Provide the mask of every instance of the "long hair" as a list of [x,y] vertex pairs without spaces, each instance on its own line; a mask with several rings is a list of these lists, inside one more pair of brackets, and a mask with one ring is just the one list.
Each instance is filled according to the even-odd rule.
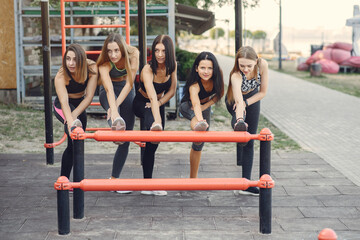
[[224,87],[223,74],[221,69],[215,56],[210,52],[203,51],[196,58],[191,69],[189,77],[188,77],[184,87],[184,99],[190,99],[190,95],[189,90],[190,86],[201,81],[201,79],[198,73],[196,70],[199,65],[200,61],[205,60],[210,60],[213,64],[213,74],[211,78],[213,82],[213,89],[215,90],[215,94],[217,97],[219,101],[221,97],[222,97],[224,89]]
[[125,57],[125,68],[129,77],[130,80],[133,80],[132,76],[129,58],[129,49],[125,41],[121,35],[117,33],[110,33],[106,39],[105,39],[101,52],[97,61],[97,65],[98,67],[105,63],[110,61],[108,54],[108,44],[111,43],[116,42],[118,45],[121,53],[121,57]]
[[71,51],[75,53],[76,68],[75,72],[75,76],[74,80],[79,83],[84,83],[87,78],[88,72],[88,67],[86,54],[83,48],[78,44],[74,43],[69,45],[66,50],[62,61],[62,67],[65,71],[64,72],[65,77],[66,75],[66,79],[70,79],[71,78],[71,74],[67,67],[66,62],[66,58],[69,51]]
[[240,47],[235,57],[235,61],[234,66],[230,73],[229,78],[229,83],[227,93],[227,100],[229,104],[235,103],[234,102],[234,98],[232,88],[231,80],[231,76],[235,73],[240,71],[238,60],[239,58],[243,58],[255,61],[256,63],[255,67],[254,65],[255,76],[259,75],[258,74],[258,67],[260,63],[261,60],[258,56],[253,48],[249,46],[242,46],[244,47]]
[[176,60],[173,42],[171,38],[167,35],[158,35],[154,40],[152,46],[152,53],[151,55],[152,59],[149,63],[153,73],[157,74],[158,62],[156,61],[155,52],[155,48],[157,44],[161,43],[164,45],[165,49],[165,58],[166,76],[174,72],[176,64]]

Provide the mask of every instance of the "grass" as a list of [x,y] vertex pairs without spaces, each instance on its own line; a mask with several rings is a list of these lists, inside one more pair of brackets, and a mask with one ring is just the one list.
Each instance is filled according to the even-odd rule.
[[346,73],[330,74],[322,73],[320,77],[311,77],[309,71],[297,71],[296,67],[296,62],[294,61],[287,60],[282,62],[282,70],[278,70],[278,61],[268,61],[270,69],[274,70],[291,75],[295,77],[324,86],[328,88],[342,92],[353,96],[360,97],[360,73]]
[[[260,115],[259,123],[257,132],[261,132],[259,131],[264,128],[269,128],[274,135],[275,136],[273,141],[272,142],[272,150],[298,151],[302,148],[293,140],[284,133],[278,128],[274,125],[262,115]],[[226,119],[230,119],[231,117],[226,108],[224,101],[223,100],[220,104],[216,104],[213,109],[214,114],[213,115],[215,116],[214,120],[219,122],[220,121],[226,123],[224,124],[229,124],[229,121],[223,121],[224,117]],[[259,141],[255,141],[255,149],[259,149]],[[223,116],[223,118],[215,117],[217,116]]]

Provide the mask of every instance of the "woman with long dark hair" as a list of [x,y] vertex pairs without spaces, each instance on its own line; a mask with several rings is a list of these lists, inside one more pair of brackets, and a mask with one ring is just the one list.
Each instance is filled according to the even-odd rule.
[[64,123],[64,128],[67,135],[68,141],[67,147],[62,155],[61,170],[61,176],[65,176],[69,178],[73,163],[73,143],[70,134],[73,129],[77,127],[82,127],[85,131],[87,123],[86,109],[90,104],[93,98],[97,86],[98,74],[98,69],[94,61],[87,59],[84,49],[78,44],[72,44],[67,47],[64,55],[61,67],[55,77],[54,83],[57,96],[54,101],[54,113],[58,120]]
[[[190,120],[191,129],[195,131],[205,131],[209,130],[210,122],[211,106],[220,100],[224,93],[224,86],[223,75],[216,58],[211,52],[201,52],[196,58],[194,62],[189,76],[184,87],[184,95],[181,101],[181,104],[179,108],[181,114],[186,118]],[[190,154],[190,178],[197,178],[200,161],[201,157],[201,153],[204,143],[193,142]]]

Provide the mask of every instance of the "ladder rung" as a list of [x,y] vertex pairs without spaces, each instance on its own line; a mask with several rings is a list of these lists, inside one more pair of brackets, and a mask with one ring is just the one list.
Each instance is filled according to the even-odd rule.
[[87,55],[88,54],[99,54],[102,52],[100,51],[85,51]]
[[64,27],[65,29],[74,28],[126,28],[126,25],[65,25]]
[[127,0],[64,0],[64,2],[124,2]]

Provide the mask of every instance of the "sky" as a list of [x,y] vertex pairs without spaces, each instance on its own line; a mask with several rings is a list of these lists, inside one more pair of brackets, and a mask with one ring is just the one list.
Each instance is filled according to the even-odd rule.
[[[353,17],[353,5],[360,5],[360,0],[281,0],[282,12],[282,27],[284,43],[287,39],[289,47],[299,40],[306,38],[315,44],[323,42],[331,43],[337,41],[352,42],[352,27],[346,26],[346,19]],[[262,30],[266,32],[269,38],[273,37],[279,32],[279,0],[261,0],[259,6],[253,9],[249,9],[243,10],[244,24],[243,28],[251,31]],[[230,6],[216,7],[211,10],[215,12],[215,19],[230,19],[230,31],[235,29],[235,21],[234,5]],[[223,21],[216,21],[217,26],[227,29]],[[289,49],[295,51],[298,49]]]

